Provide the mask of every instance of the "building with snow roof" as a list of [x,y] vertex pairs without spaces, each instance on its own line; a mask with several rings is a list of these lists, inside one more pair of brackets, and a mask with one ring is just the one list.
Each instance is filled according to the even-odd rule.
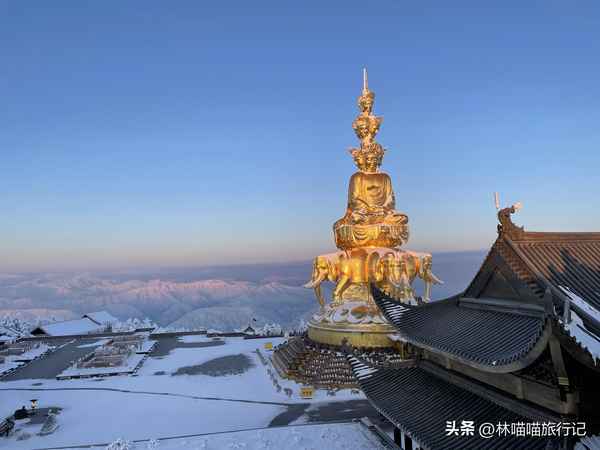
[[18,338],[19,337],[19,333],[7,327],[0,325],[0,346],[1,346],[6,343],[10,342]]
[[85,317],[84,318],[58,322],[55,322],[39,326],[30,332],[32,336],[68,336],[94,334],[105,332],[107,326],[99,324],[89,318]]
[[106,311],[98,311],[96,312],[88,313],[82,316],[83,318],[87,318],[99,325],[112,326],[118,322],[119,320]]
[[81,319],[77,319],[51,323],[44,325],[40,325],[30,332],[34,336],[40,336],[44,335],[51,336],[63,336],[80,335],[101,333],[110,330],[112,326],[118,323],[118,319],[113,316],[106,311],[95,312],[84,314]]

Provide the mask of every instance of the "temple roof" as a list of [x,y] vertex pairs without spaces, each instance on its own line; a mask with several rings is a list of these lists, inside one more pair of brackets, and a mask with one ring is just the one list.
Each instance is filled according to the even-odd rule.
[[503,257],[515,272],[528,272],[521,274],[534,279],[540,289],[536,290],[536,294],[541,297],[545,289],[550,289],[555,296],[565,300],[564,288],[568,289],[583,299],[596,310],[600,310],[600,232],[537,232],[525,231],[523,227],[519,227],[514,224],[511,216],[515,211],[514,207],[500,210],[498,214],[500,224],[498,228],[499,236],[493,247],[497,247],[500,241],[508,247],[504,251]]
[[[510,399],[473,383],[462,385],[452,382],[426,363],[415,363],[413,367],[393,368],[380,368],[371,366],[349,354],[348,359],[359,382],[361,388],[375,408],[396,426],[415,440],[425,449],[446,449],[451,448],[476,449],[545,449],[549,441],[543,438],[507,436],[484,439],[479,436],[478,427],[483,423],[491,423],[495,426],[499,423],[524,423],[557,420],[543,412],[521,405],[518,412],[511,408],[512,404]],[[461,420],[474,421],[474,436],[461,436],[447,435],[447,421],[455,421],[460,430]]]
[[600,233],[538,233],[526,232],[520,240],[510,240],[510,244],[527,265],[539,278],[542,283],[550,285],[556,289],[567,288],[583,298],[596,309],[600,310]]
[[373,286],[373,297],[385,316],[398,331],[401,337],[410,343],[434,352],[442,353],[451,358],[482,370],[498,372],[507,372],[523,368],[537,357],[544,348],[550,330],[542,312],[514,313],[491,308],[483,310],[478,303],[456,297],[422,306],[409,306],[393,300]]
[[400,304],[373,287],[373,296],[382,311],[404,339],[415,345],[486,371],[506,372],[520,369],[538,356],[546,342],[549,334],[554,333],[569,353],[583,363],[596,369],[600,368],[600,233],[528,232],[512,223],[511,216],[517,208],[511,207],[499,211],[499,235],[474,278],[465,291],[456,297],[419,306]]
[[525,232],[516,240],[505,238],[506,243],[522,261],[537,284],[551,291],[555,299],[562,329],[566,335],[588,354],[574,355],[585,360],[593,359],[593,365],[600,366],[600,233],[555,233]]

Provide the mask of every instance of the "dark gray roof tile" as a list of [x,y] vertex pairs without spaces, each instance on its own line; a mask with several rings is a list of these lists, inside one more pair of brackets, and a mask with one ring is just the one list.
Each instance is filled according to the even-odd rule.
[[[372,368],[350,354],[348,358],[363,391],[375,408],[399,428],[421,444],[425,448],[433,450],[458,448],[465,449],[545,449],[550,442],[545,438],[500,437],[486,439],[479,437],[477,430],[479,425],[486,422],[496,425],[500,422],[514,423],[521,422],[525,423],[537,421],[522,416],[479,395],[446,381],[421,367],[414,367],[397,369],[391,368]],[[475,421],[475,436],[448,436],[446,432],[446,421],[455,421],[459,428],[462,420]]]
[[525,315],[488,309],[480,309],[469,306],[462,306],[457,298],[432,303],[422,306],[412,306],[399,303],[373,286],[373,297],[385,316],[393,325],[405,340],[417,346],[426,347],[431,350],[447,354],[460,360],[483,366],[498,367],[509,365],[518,361],[529,353],[543,336],[545,321],[542,316]]

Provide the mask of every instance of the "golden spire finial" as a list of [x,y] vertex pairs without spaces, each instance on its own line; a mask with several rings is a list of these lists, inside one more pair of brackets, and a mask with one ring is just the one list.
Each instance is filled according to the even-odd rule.
[[363,86],[362,93],[358,99],[358,105],[361,112],[352,125],[355,132],[360,141],[360,147],[355,149],[351,149],[351,153],[360,170],[364,170],[362,160],[367,154],[371,153],[376,155],[380,165],[384,150],[375,140],[376,135],[382,122],[382,118],[375,116],[372,112],[375,94],[369,90],[367,69],[363,67]]
[[372,116],[372,109],[374,101],[375,95],[372,91],[369,90],[368,83],[368,76],[367,69],[363,67],[363,87],[361,95],[358,99],[358,106],[361,111],[363,116]]

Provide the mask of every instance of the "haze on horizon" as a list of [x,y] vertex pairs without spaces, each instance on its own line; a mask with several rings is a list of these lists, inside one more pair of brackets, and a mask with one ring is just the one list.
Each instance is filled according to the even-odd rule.
[[392,176],[398,209],[409,215],[412,234],[407,248],[435,252],[487,249],[497,234],[492,192],[499,191],[503,205],[523,201],[524,207],[515,220],[530,230],[597,231],[600,218],[598,207],[600,152],[600,5],[594,3],[504,2],[493,5],[473,1],[431,6],[385,2],[366,6],[365,2],[235,2],[217,3],[179,2],[175,6],[156,1],[85,3],[69,1],[31,4],[4,1],[0,6],[0,46],[4,62],[0,77],[0,211],[0,272],[237,264],[242,263],[304,261],[334,248],[330,226],[344,213],[348,180],[355,168],[346,150],[357,143],[351,127],[360,90],[362,66],[368,67],[370,86],[376,94],[375,113],[386,117],[377,139],[388,149],[382,168]]

